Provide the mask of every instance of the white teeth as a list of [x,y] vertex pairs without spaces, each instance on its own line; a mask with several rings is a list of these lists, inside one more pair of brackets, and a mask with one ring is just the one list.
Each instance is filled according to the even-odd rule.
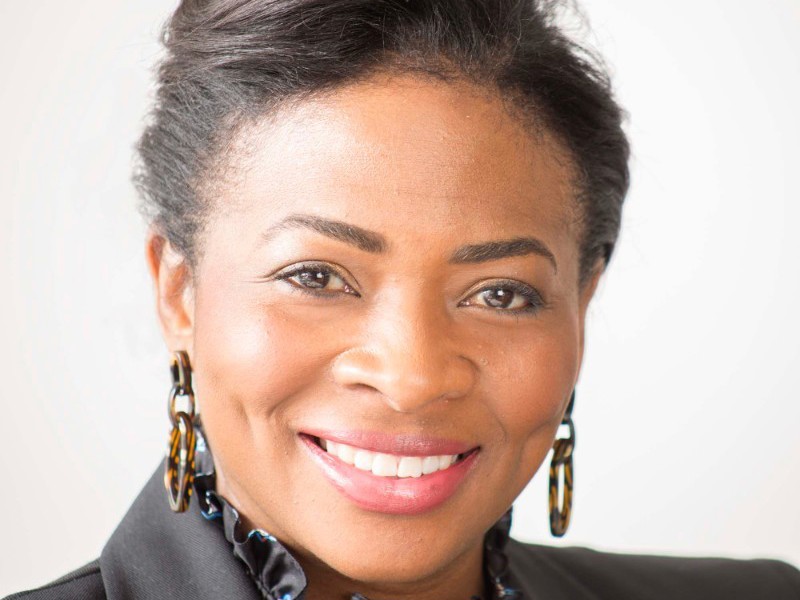
[[[377,453],[374,458],[371,471],[374,475],[383,476],[396,476],[400,474],[398,471],[398,460],[393,456]],[[404,459],[401,458],[401,466]]]
[[451,465],[455,461],[456,457],[455,455],[438,455],[439,463],[439,470],[445,469]]
[[458,455],[412,456],[400,456],[374,452],[319,438],[319,443],[321,447],[344,462],[364,471],[370,471],[373,475],[385,477],[418,477],[446,469],[456,462]]
[[439,470],[439,456],[426,456],[422,461],[422,474],[429,474],[438,470]]
[[342,444],[337,444],[337,450],[336,455],[343,461],[348,464],[352,465],[354,464],[355,450],[353,447]]
[[398,468],[398,477],[419,477],[422,473],[422,459],[419,457],[401,457]]
[[375,455],[371,452],[366,450],[356,450],[354,458],[354,464],[356,468],[367,471],[372,471],[372,466],[373,460]]

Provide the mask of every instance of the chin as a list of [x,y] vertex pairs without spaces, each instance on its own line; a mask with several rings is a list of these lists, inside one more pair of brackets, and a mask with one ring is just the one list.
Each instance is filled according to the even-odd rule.
[[[340,540],[329,548],[319,548],[314,559],[322,562],[345,578],[363,583],[390,588],[394,585],[407,589],[409,584],[420,583],[432,578],[461,558],[470,544],[446,540],[441,540],[441,536],[424,535],[424,539],[415,541],[409,535],[405,542],[398,543],[393,539],[383,538],[379,536],[361,541],[351,540]],[[439,537],[439,543],[430,543],[430,537]]]

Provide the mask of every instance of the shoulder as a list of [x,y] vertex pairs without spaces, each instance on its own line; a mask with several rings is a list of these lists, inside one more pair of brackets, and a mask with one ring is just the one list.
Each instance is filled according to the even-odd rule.
[[4,600],[106,600],[106,596],[98,559],[91,562],[76,570],[71,572],[48,584],[37,589],[21,592],[9,596]]
[[[721,558],[692,558],[609,553],[574,547],[552,547],[522,543],[512,539],[506,547],[513,570],[523,585],[533,577],[544,577],[563,582],[569,587],[582,590],[584,598],[602,600],[608,599],[621,600],[647,598],[680,598],[684,600],[723,598],[727,600],[752,600],[766,598],[773,600],[800,600],[800,571],[788,564],[777,560],[762,559],[748,560]],[[527,583],[535,589],[536,581]]]

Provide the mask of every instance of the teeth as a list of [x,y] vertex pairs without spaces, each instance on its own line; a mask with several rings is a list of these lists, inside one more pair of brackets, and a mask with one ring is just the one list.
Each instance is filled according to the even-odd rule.
[[371,472],[375,454],[369,451],[363,450],[356,450],[354,460],[354,465],[359,469]]
[[[395,457],[385,454],[377,453],[374,457],[371,470],[374,475],[383,476],[396,476],[400,474],[398,470],[398,462]],[[402,466],[402,463],[403,458],[400,463]]]
[[426,456],[422,461],[421,468],[422,474],[429,474],[438,470],[439,470],[439,456]]
[[439,470],[445,469],[455,462],[456,458],[456,455],[438,455],[439,465]]
[[320,438],[320,446],[328,452],[348,464],[353,465],[360,470],[369,471],[374,475],[385,477],[418,477],[449,468],[457,459],[458,455],[412,456],[400,456],[374,452],[334,442]]
[[342,444],[338,444],[336,450],[336,455],[343,461],[348,464],[352,465],[354,464],[355,450],[353,447]]
[[422,473],[422,459],[419,457],[401,457],[398,469],[398,477],[419,477]]

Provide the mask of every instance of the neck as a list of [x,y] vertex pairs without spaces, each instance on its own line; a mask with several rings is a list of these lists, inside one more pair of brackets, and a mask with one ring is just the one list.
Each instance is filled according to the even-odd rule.
[[[488,586],[484,574],[484,538],[480,537],[466,550],[456,556],[446,565],[432,573],[419,578],[408,577],[391,581],[355,579],[345,576],[309,552],[290,543],[288,539],[281,538],[281,542],[302,567],[307,583],[302,600],[353,600],[355,594],[359,594],[367,600],[471,600],[474,596],[486,600],[493,597],[492,588]],[[249,531],[256,527],[256,522],[248,518],[246,508],[252,504],[245,502],[228,486],[223,474],[215,460],[215,475],[216,491],[238,508],[243,507],[246,512],[237,511],[244,531]],[[276,528],[266,527],[272,532]]]
[[485,599],[489,597],[483,573],[483,545],[478,544],[454,559],[450,564],[438,571],[421,579],[388,582],[382,581],[359,581],[346,577],[313,557],[295,554],[306,573],[308,584],[303,600],[351,600],[356,593],[370,600],[468,600],[475,596]]

